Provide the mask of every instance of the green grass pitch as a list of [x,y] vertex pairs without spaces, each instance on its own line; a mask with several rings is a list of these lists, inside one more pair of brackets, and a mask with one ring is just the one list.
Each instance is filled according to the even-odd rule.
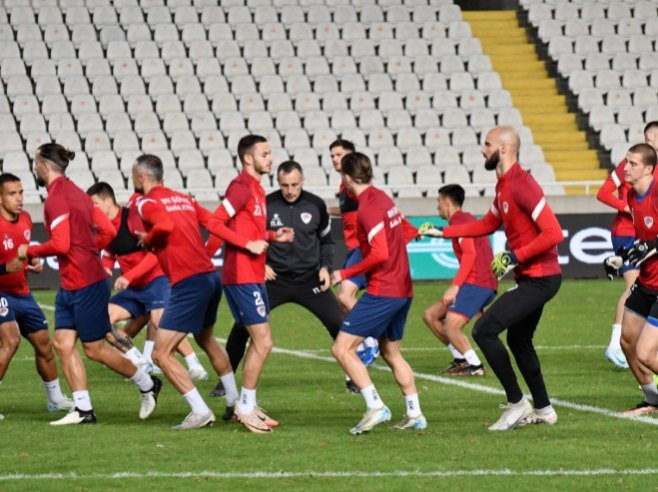
[[[99,421],[98,425],[51,428],[47,423],[60,415],[46,413],[45,396],[34,367],[31,347],[24,340],[0,388],[0,411],[7,418],[0,422],[0,490],[348,490],[603,490],[632,489],[655,490],[658,476],[655,453],[658,431],[658,418],[635,421],[619,418],[618,412],[641,401],[642,395],[630,372],[615,368],[602,357],[609,338],[612,313],[622,286],[621,282],[567,280],[545,311],[535,338],[548,387],[560,419],[556,426],[536,426],[503,433],[491,433],[486,428],[499,417],[504,400],[495,376],[454,380],[436,376],[450,361],[450,355],[421,323],[422,310],[446,289],[446,283],[418,283],[405,334],[404,353],[416,373],[421,403],[429,425],[423,432],[393,432],[382,426],[363,436],[350,436],[347,430],[363,416],[363,398],[344,392],[344,375],[330,356],[330,340],[322,326],[307,312],[294,305],[280,307],[271,316],[276,349],[266,364],[258,393],[259,401],[282,425],[271,435],[252,435],[237,425],[218,421],[214,428],[183,432],[170,430],[190,411],[181,396],[166,382],[157,409],[150,421],[138,421],[139,400],[135,386],[96,363],[86,361],[91,395]],[[379,360],[370,372],[395,421],[404,414],[404,402],[390,374]],[[222,302],[216,335],[224,339],[230,328],[228,307]],[[35,292],[39,303],[53,305],[54,292]],[[223,411],[224,399],[206,398],[218,417]],[[197,385],[206,397],[217,382],[214,377]],[[210,369],[205,353],[199,354],[203,364]],[[52,323],[52,311],[45,311]]]

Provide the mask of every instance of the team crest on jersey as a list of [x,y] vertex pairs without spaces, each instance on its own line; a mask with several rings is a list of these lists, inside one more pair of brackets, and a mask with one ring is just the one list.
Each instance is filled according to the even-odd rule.
[[273,227],[281,227],[284,225],[281,220],[278,214],[279,213],[274,213],[274,214],[270,222],[270,226]]
[[27,241],[30,241],[31,237],[31,231],[29,229],[25,229],[27,230],[24,230],[24,236]]
[[507,214],[509,209],[509,205],[508,202],[503,202],[503,211],[506,215]]
[[301,219],[304,224],[309,224],[312,218],[312,214],[307,212],[305,212],[300,214]]
[[644,219],[644,223],[647,228],[651,228],[653,225],[654,220],[653,217],[649,216],[645,216]]
[[265,306],[258,306],[257,309],[258,314],[262,317],[264,318],[266,315],[266,310]]

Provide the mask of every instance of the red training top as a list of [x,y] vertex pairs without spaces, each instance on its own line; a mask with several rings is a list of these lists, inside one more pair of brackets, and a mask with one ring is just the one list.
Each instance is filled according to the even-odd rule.
[[[32,224],[30,215],[23,211],[18,214],[17,220],[12,222],[0,215],[0,233],[2,236],[2,248],[0,248],[0,264],[5,264],[17,257],[17,250],[20,245],[29,244],[31,238]],[[18,295],[28,295],[30,292],[27,282],[27,271],[24,267],[22,271],[0,276],[0,292]]]
[[603,203],[617,210],[618,212],[613,220],[611,227],[611,234],[614,236],[634,236],[635,232],[631,215],[625,211],[627,204],[627,196],[630,185],[625,182],[624,171],[626,161],[624,158],[617,166],[603,184],[597,194],[597,199]]
[[208,245],[208,251],[211,255],[219,249],[220,239],[226,242],[225,246],[222,278],[225,285],[245,284],[250,283],[263,284],[265,280],[265,273],[266,253],[256,256],[244,248],[249,241],[260,240],[272,241],[274,237],[274,231],[267,231],[267,220],[266,199],[264,190],[257,179],[244,171],[233,180],[227,188],[225,198],[214,214],[220,224],[220,230],[217,238],[210,238]]
[[146,245],[154,251],[158,259],[160,266],[169,279],[172,286],[181,281],[195,275],[214,271],[214,267],[206,251],[199,227],[201,225],[211,232],[213,216],[210,212],[203,208],[191,197],[159,185],[137,201],[137,209],[146,226],[148,234],[145,240]]
[[382,191],[370,185],[357,197],[358,203],[357,226],[356,233],[363,256],[362,261],[340,271],[341,276],[344,280],[365,273],[368,282],[367,293],[384,297],[409,298],[413,296],[413,290],[408,257],[405,244],[418,235],[418,231],[398,210],[392,199]]
[[48,185],[48,194],[44,206],[45,227],[51,239],[44,244],[29,246],[28,255],[38,257],[57,256],[62,288],[69,290],[77,290],[107,278],[99,253],[116,235],[116,231],[111,222],[99,208],[95,207],[89,196],[70,180],[61,176]]
[[[655,241],[658,235],[658,188],[655,177],[648,189],[643,195],[638,196],[632,188],[630,188],[627,198],[630,207],[634,225],[634,235],[637,239],[651,241]],[[646,287],[652,290],[658,290],[658,256],[654,256],[643,262],[640,267],[639,281]]]
[[[452,241],[453,250],[459,262],[460,266],[456,275],[452,283],[460,287],[466,283],[489,289],[496,290],[498,286],[498,282],[491,270],[491,264],[493,259],[493,255],[490,242],[488,237],[483,236],[475,238],[453,238]],[[460,210],[453,215],[448,224],[455,225],[471,223],[476,221],[475,217],[469,213]]]
[[474,237],[491,234],[502,224],[506,234],[510,250],[515,254],[519,262],[515,269],[515,276],[540,277],[561,274],[561,269],[558,263],[557,246],[564,238],[560,225],[546,201],[541,188],[530,174],[516,162],[505,174],[499,178],[496,187],[496,195],[490,209],[483,218],[468,224],[449,226],[444,229],[444,236],[449,238],[470,236]]

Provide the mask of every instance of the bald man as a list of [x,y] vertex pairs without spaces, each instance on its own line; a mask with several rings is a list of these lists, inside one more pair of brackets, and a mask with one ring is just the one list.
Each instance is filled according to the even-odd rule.
[[[550,402],[532,340],[545,304],[558,292],[561,282],[561,270],[558,263],[557,246],[563,239],[561,227],[546,201],[542,190],[532,176],[518,164],[519,137],[514,128],[503,126],[495,128],[488,133],[482,150],[485,170],[496,171],[497,180],[495,198],[489,211],[482,219],[465,224],[449,226],[442,230],[421,227],[419,232],[438,237],[476,237],[493,233],[502,224],[506,234],[509,250],[497,254],[492,263],[492,270],[499,280],[509,271],[514,270],[516,285],[500,296],[476,323],[472,335],[504,388],[508,402],[506,409],[498,421],[488,428],[492,431],[503,431],[530,424],[556,424],[557,416]],[[534,409],[521,390],[507,350],[498,336],[507,329],[507,343],[536,404]]]

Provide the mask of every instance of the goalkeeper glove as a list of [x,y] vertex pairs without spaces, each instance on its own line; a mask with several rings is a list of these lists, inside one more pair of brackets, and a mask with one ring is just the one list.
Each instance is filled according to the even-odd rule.
[[510,251],[505,251],[496,254],[491,264],[491,269],[494,275],[500,280],[519,263],[514,253]]
[[418,232],[418,236],[427,236],[439,238],[443,237],[443,227],[438,227],[433,224],[429,222],[425,222],[419,227]]
[[630,264],[636,267],[640,266],[645,260],[657,253],[658,241],[656,240],[651,241],[637,240],[627,252],[628,260]]
[[616,276],[620,276],[619,269],[623,266],[624,259],[620,254],[619,256],[615,255],[609,257],[604,260],[603,264],[605,272],[609,280],[612,281]]

